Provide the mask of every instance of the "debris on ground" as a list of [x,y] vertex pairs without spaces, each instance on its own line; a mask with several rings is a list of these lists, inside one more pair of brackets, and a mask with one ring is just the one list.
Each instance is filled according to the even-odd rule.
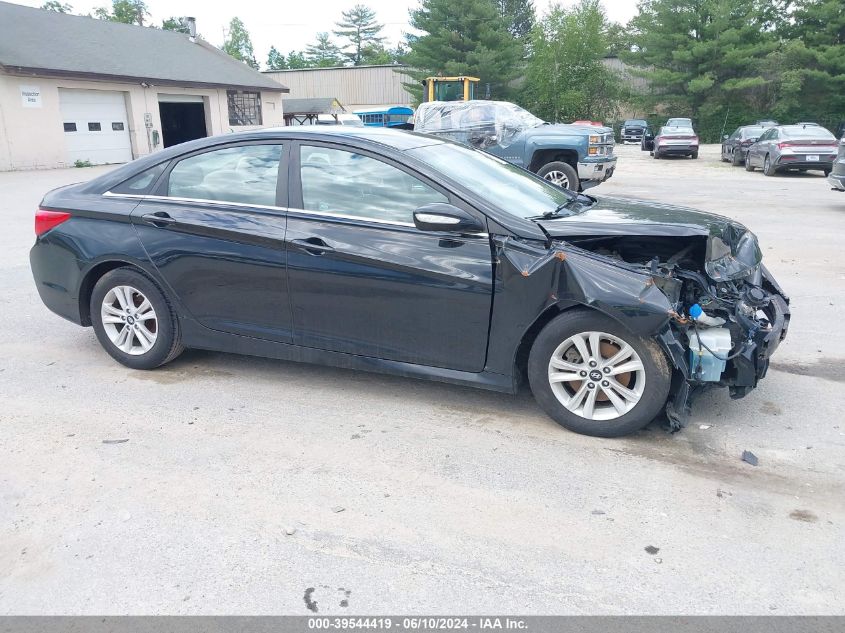
[[593,515],[605,515],[606,513],[604,511],[600,510],[594,510],[590,513]]
[[285,534],[289,536],[291,536],[295,534],[296,530],[295,528],[291,527],[285,529]]
[[341,506],[336,506],[331,508],[332,512],[337,513],[339,513],[345,511],[345,508]]
[[124,438],[120,439],[106,439],[102,440],[103,445],[104,444],[117,444],[124,443],[129,441],[129,438]]
[[745,462],[753,466],[758,466],[758,459],[756,455],[749,451],[745,450],[744,449],[741,459]]
[[703,424],[699,426],[700,430],[705,430],[710,429],[712,425],[707,425]]
[[653,555],[657,554],[660,550],[660,548],[649,545],[644,548],[644,549],[648,554]]

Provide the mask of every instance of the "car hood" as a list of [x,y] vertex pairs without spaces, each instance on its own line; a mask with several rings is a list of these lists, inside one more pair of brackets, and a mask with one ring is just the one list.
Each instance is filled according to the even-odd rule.
[[759,266],[762,256],[755,236],[741,224],[724,217],[684,207],[640,200],[610,197],[593,197],[594,203],[569,216],[563,216],[537,221],[552,238],[564,239],[588,236],[671,237],[687,238],[700,237],[707,239],[705,270],[716,281],[744,277]]
[[584,135],[598,135],[609,134],[613,132],[612,128],[605,127],[570,124],[554,124],[548,123],[546,124],[537,126],[526,130],[526,134],[533,135],[542,135],[546,134],[551,135],[560,134],[573,135],[571,134]]

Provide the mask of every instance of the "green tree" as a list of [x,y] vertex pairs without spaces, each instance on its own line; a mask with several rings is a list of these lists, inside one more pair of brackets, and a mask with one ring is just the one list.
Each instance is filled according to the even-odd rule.
[[357,4],[351,9],[342,13],[342,20],[336,23],[337,30],[333,32],[335,36],[347,40],[347,47],[352,50],[344,50],[342,54],[355,66],[373,62],[367,61],[377,53],[384,50],[382,44],[385,38],[380,36],[383,25],[377,22],[375,12],[365,5]]
[[421,0],[419,7],[411,12],[411,26],[423,34],[407,36],[408,53],[403,61],[412,68],[402,72],[415,81],[404,84],[419,102],[422,97],[421,80],[428,76],[441,75],[447,76],[468,75],[479,77],[483,85],[489,83],[491,98],[506,98],[511,92],[509,84],[519,73],[523,49],[522,44],[508,32],[508,26],[492,0]]
[[845,118],[845,4],[840,0],[796,0],[792,6],[791,19],[782,23],[781,33],[785,43],[771,53],[766,60],[765,69],[774,84],[774,98],[773,114],[785,120],[814,120],[830,125],[834,125]]
[[506,28],[511,35],[521,40],[526,40],[530,34],[535,24],[535,10],[533,0],[495,0],[500,15],[505,22]]
[[274,46],[271,46],[268,56],[266,67],[270,70],[283,70],[288,68],[287,60],[284,54],[279,52]]
[[112,0],[112,6],[110,10],[104,7],[95,8],[94,15],[98,19],[135,25],[144,26],[146,21],[150,14],[146,3],[142,0]]
[[170,17],[162,21],[162,29],[172,31],[189,34],[189,29],[182,18],[176,17]]
[[640,74],[649,81],[651,90],[645,98],[648,106],[675,116],[690,116],[696,120],[700,134],[708,141],[716,140],[722,129],[770,114],[774,104],[778,71],[771,72],[769,56],[783,46],[776,34],[786,17],[785,3],[775,0],[644,0],[639,4],[640,12],[630,23],[634,51],[622,57],[641,67]]
[[330,67],[343,65],[343,58],[340,49],[331,40],[328,32],[322,32],[317,34],[315,43],[306,47],[305,53],[305,57],[312,66],[317,67]]
[[608,47],[608,22],[599,0],[582,0],[570,9],[555,4],[534,30],[531,44],[533,53],[527,64],[523,95],[524,104],[538,116],[553,122],[581,119],[612,119],[617,116],[623,93],[620,78],[602,62]]
[[49,0],[40,7],[43,11],[44,10],[61,13],[70,13],[74,10],[70,4],[63,3],[58,0]]
[[303,69],[312,67],[312,65],[307,58],[304,52],[298,51],[290,51],[287,56],[286,62],[289,69]]
[[259,65],[255,58],[253,46],[249,33],[244,24],[238,17],[233,17],[230,22],[227,36],[221,49],[235,59],[243,62],[255,69],[259,69]]

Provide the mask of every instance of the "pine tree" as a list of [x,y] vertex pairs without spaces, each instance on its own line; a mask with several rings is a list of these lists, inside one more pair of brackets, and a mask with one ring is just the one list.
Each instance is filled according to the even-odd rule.
[[135,25],[144,26],[146,20],[149,15],[149,10],[146,4],[143,0],[112,0],[112,6],[111,10],[103,7],[96,8],[93,15],[98,19]]
[[45,2],[40,8],[44,10],[61,13],[70,13],[74,10],[70,4],[60,2],[59,0],[49,0]]
[[244,24],[238,17],[234,17],[230,22],[227,36],[222,47],[225,52],[235,59],[243,62],[255,69],[259,69],[259,65],[255,58],[253,47],[249,33]]
[[351,50],[342,52],[344,56],[356,66],[366,62],[368,56],[372,58],[375,53],[384,50],[382,44],[385,38],[380,36],[383,26],[377,22],[375,12],[365,5],[357,4],[351,9],[342,13],[342,20],[335,25],[339,28],[333,32],[335,36],[346,39]]
[[342,63],[342,55],[340,50],[331,40],[328,32],[317,33],[317,39],[315,43],[306,47],[305,53],[305,57],[312,66],[321,67],[327,67],[340,66]]
[[508,31],[512,36],[522,40],[526,40],[530,34],[535,24],[535,10],[533,0],[496,0],[496,4],[500,15],[504,20]]
[[267,63],[267,68],[270,70],[282,70],[288,68],[287,61],[284,54],[280,53],[274,46],[271,46],[268,56]]
[[162,29],[167,30],[179,32],[186,34],[190,33],[189,32],[189,28],[184,22],[182,18],[175,17],[171,17],[162,21]]
[[467,75],[480,77],[482,85],[489,84],[491,97],[499,99],[506,98],[511,92],[508,85],[520,72],[519,66],[523,51],[522,44],[508,32],[507,25],[492,0],[421,0],[419,8],[411,12],[411,26],[424,34],[417,36],[408,36],[408,52],[404,60],[412,70],[402,71],[415,81],[404,84],[418,101],[422,96],[421,80],[428,76],[442,75],[447,76]]

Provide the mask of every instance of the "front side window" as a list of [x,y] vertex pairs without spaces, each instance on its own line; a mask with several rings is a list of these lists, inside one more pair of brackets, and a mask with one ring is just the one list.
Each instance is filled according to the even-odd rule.
[[300,162],[303,208],[310,211],[363,218],[378,221],[413,223],[413,213],[418,207],[435,202],[448,202],[447,197],[415,177],[391,165],[364,155],[337,149],[313,146],[302,146],[300,152]]
[[261,100],[259,92],[232,90],[228,90],[227,95],[229,125],[236,126],[262,125],[262,121]]
[[473,193],[515,216],[525,218],[539,216],[549,212],[554,213],[565,203],[571,199],[572,194],[512,164],[486,153],[452,142],[445,142],[440,144],[432,144],[409,150],[405,153],[424,162],[442,174],[455,180]]
[[168,178],[167,195],[175,197],[271,206],[276,205],[276,191],[282,146],[273,144],[263,144],[228,147],[185,158],[176,164],[171,171]]

